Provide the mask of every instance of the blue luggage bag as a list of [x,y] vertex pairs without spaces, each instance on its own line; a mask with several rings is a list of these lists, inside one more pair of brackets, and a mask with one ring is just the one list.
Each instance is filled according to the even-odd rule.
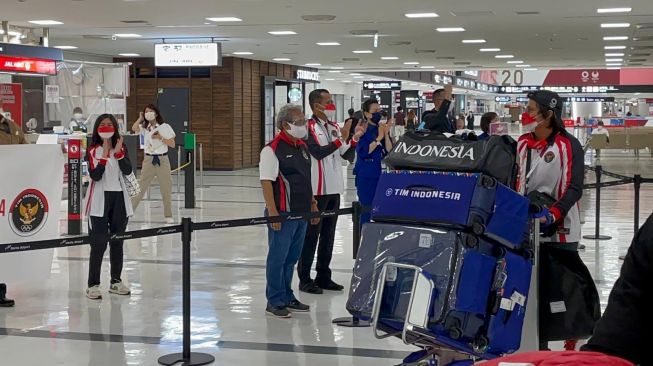
[[[364,226],[362,240],[352,278],[347,309],[353,315],[364,320],[370,320],[382,269],[386,263],[397,263],[413,265],[422,268],[429,276],[434,284],[427,332],[441,344],[458,350],[491,358],[504,353],[514,352],[519,347],[532,266],[528,259],[510,252],[502,247],[478,238],[474,235],[452,230],[433,228],[421,228],[382,223],[371,223]],[[383,294],[380,302],[379,325],[391,334],[401,332],[411,297],[413,276],[411,271],[399,268],[387,272],[383,284]]]
[[451,173],[420,171],[392,171],[383,173],[380,177],[372,207],[372,220],[380,222],[387,222],[445,226],[472,231],[475,235],[483,235],[511,249],[519,249],[528,243],[529,223],[529,200],[489,176],[478,173]]

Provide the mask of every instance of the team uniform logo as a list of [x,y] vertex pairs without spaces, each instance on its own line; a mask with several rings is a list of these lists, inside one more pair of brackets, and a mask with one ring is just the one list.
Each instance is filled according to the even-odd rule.
[[43,193],[35,189],[29,189],[20,193],[13,202],[10,207],[9,216],[9,224],[13,231],[18,235],[24,237],[33,236],[41,230],[47,221],[49,210],[47,199]]
[[554,152],[550,151],[544,155],[544,161],[547,163],[551,163],[555,157],[555,156]]

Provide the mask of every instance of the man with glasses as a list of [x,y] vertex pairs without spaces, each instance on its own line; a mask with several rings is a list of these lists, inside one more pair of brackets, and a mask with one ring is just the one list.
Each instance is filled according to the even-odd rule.
[[431,132],[455,134],[456,129],[454,123],[449,119],[448,115],[451,105],[452,107],[453,93],[453,89],[451,85],[447,85],[442,89],[438,89],[433,94],[433,99],[434,109],[424,113],[422,117],[423,127]]
[[[350,135],[352,119],[345,123],[342,129],[335,120],[336,107],[328,90],[322,89],[316,89],[309,94],[309,101],[313,114],[308,123],[308,134],[307,145],[312,157],[312,186],[319,211],[334,210],[340,208],[340,196],[344,191],[344,181],[343,168],[346,164],[342,157],[350,147],[354,145],[360,136],[356,134],[349,143],[344,140]],[[342,291],[345,287],[332,281],[330,266],[332,255],[337,221],[337,217],[324,218],[319,225],[309,227],[306,236],[301,256],[298,265],[298,274],[300,281],[300,290],[312,294],[322,294],[323,290]],[[311,278],[311,268],[317,250],[317,257],[315,282]]]
[[[311,161],[308,149],[304,140],[307,135],[307,123],[301,107],[289,104],[281,108],[277,116],[277,128],[281,131],[272,142],[262,149],[259,164],[261,185],[266,206],[266,215],[270,217],[282,216],[318,210],[316,201],[313,197],[311,182]],[[267,302],[266,313],[270,316],[281,318],[290,318],[292,312],[308,312],[310,307],[297,300],[291,288],[294,267],[301,253],[308,224],[306,221],[291,221],[269,224],[268,237],[269,248],[266,265],[266,294]],[[319,223],[319,219],[313,219],[310,224],[315,225]]]

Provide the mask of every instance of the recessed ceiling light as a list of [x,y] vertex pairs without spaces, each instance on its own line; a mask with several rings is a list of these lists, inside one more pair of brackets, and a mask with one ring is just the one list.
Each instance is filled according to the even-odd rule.
[[524,71],[536,71],[539,69],[535,68],[525,68]]
[[238,52],[233,52],[233,55],[253,55],[253,53],[248,51],[236,51]]
[[510,61],[507,61],[508,64],[523,64],[523,61],[519,60],[514,60]]
[[407,65],[417,65],[420,63],[418,62],[405,62],[402,64]]
[[336,79],[330,78],[328,78],[323,80],[327,81],[333,81]]
[[385,57],[381,57],[382,60],[398,60],[399,58],[400,57],[391,56],[387,56]]
[[606,63],[606,66],[621,66],[624,64],[620,63]]
[[626,46],[625,46],[619,45],[621,46],[605,46],[604,49],[607,50],[621,50],[626,49]]
[[345,68],[343,67],[337,66],[339,67],[331,67],[332,70],[342,70]]
[[622,68],[620,67],[607,67],[607,70],[619,70]]
[[29,21],[29,23],[37,25],[60,25],[64,24],[63,22],[52,20],[31,20],[33,21]]
[[507,59],[514,58],[514,56],[512,55],[499,55],[495,56],[495,58],[500,59]]
[[527,68],[531,67],[531,65],[527,64],[518,64],[520,65],[516,65],[516,67],[520,67]]
[[273,61],[291,61],[291,59],[289,58],[273,58]]
[[341,73],[341,71],[332,70],[330,71],[328,72],[330,73]]
[[467,44],[480,44],[485,43],[487,42],[483,39],[471,39],[467,40],[463,40],[462,43]]
[[630,23],[602,23],[601,26],[601,28],[626,28],[630,27]]
[[608,58],[604,60],[607,62],[605,63],[618,62],[623,62],[623,59],[621,58]]
[[624,13],[631,12],[632,10],[632,8],[628,7],[622,7],[620,8],[601,8],[597,9],[597,13]]
[[410,18],[434,18],[439,17],[439,15],[433,12],[427,12],[425,13],[409,13],[405,14],[405,17]]
[[119,38],[138,38],[143,37],[139,34],[131,33],[118,33],[120,34],[115,34],[112,36]]
[[605,53],[605,57],[620,57],[624,56],[624,53]]
[[305,66],[321,66],[321,64],[319,63],[309,63],[305,64]]
[[285,31],[269,31],[268,34],[280,36],[283,35],[296,35],[297,33],[293,31],[287,30],[283,30]]
[[317,45],[322,46],[339,46],[342,45],[338,42],[318,42]]
[[352,78],[357,79],[362,79],[366,77],[364,76],[355,76]]
[[345,80],[341,82],[345,83],[350,83],[353,81],[347,80]]
[[499,52],[502,50],[499,48],[482,48],[478,51],[483,52]]
[[604,39],[602,40],[607,41],[618,41],[627,40],[630,38],[627,36],[606,36],[602,38]]
[[79,47],[73,46],[65,45],[62,45],[58,46],[54,46],[54,48],[62,49],[63,50],[69,50],[76,49]]
[[355,54],[370,54],[374,52],[370,50],[369,50],[356,50],[352,52]]
[[141,55],[137,53],[120,53],[119,56],[128,57],[138,57]]
[[216,22],[241,22],[242,20],[242,19],[235,17],[211,17],[205,19],[211,21]]
[[436,67],[432,66],[422,66],[419,68],[424,69],[433,69]]
[[353,76],[359,76],[362,74],[358,73],[351,73],[348,75]]
[[443,27],[441,28],[436,28],[436,31],[441,32],[463,32],[466,30],[462,27]]

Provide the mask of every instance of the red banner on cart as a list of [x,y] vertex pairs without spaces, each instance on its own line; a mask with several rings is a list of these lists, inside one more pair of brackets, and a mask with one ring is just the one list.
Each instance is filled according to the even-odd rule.
[[15,122],[20,126],[22,126],[23,119],[22,84],[10,83],[0,84],[0,106],[7,117]]

